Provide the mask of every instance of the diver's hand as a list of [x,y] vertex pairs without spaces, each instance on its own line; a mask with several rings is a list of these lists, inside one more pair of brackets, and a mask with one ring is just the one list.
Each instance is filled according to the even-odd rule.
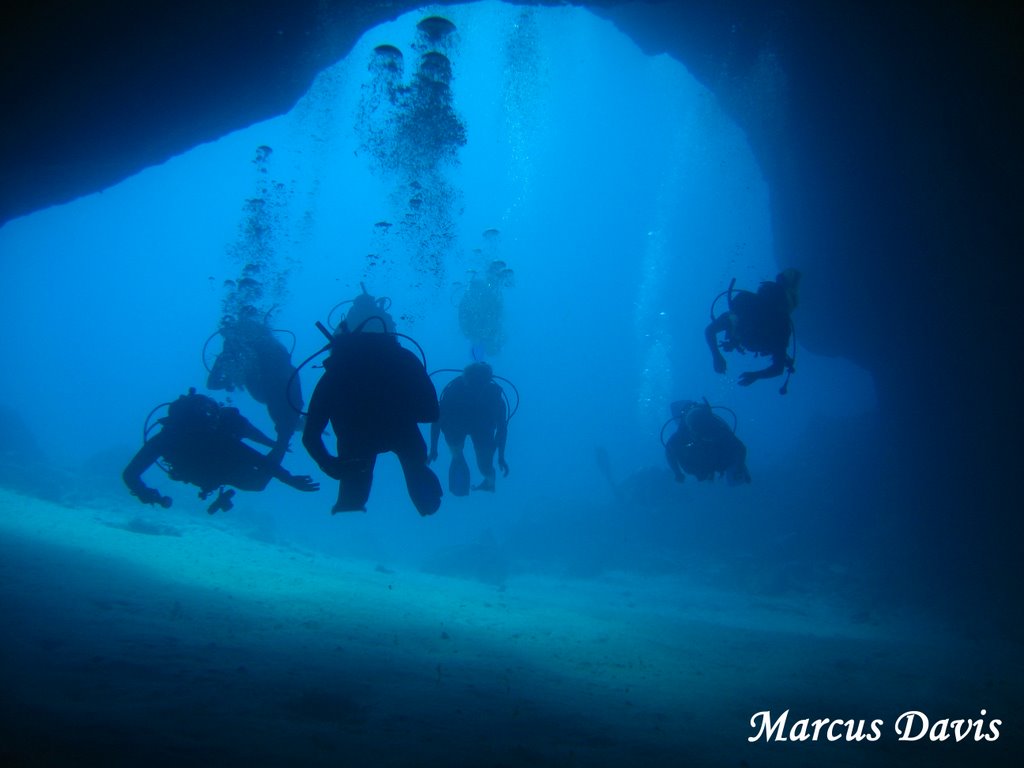
[[286,481],[288,485],[302,492],[314,492],[320,490],[320,484],[311,477],[306,475],[292,475],[290,479]]
[[498,464],[503,474],[503,477],[507,477],[509,473],[509,467],[507,463],[504,459],[499,459]]
[[724,356],[717,352],[713,356],[713,366],[716,373],[725,373],[727,369],[727,364]]
[[757,372],[746,371],[739,376],[738,382],[740,386],[749,386],[760,378]]

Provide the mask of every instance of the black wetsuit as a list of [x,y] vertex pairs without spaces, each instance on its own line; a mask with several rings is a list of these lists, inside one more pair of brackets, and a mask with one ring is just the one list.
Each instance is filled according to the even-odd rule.
[[[122,477],[129,490],[144,503],[157,503],[170,507],[171,500],[143,483],[141,475],[161,457],[166,463],[170,479],[198,486],[202,499],[222,486],[229,486],[248,491],[262,491],[273,477],[298,490],[311,491],[319,487],[309,477],[293,475],[279,465],[283,447],[273,441],[233,408],[220,408],[215,419],[200,424],[178,423],[172,418],[166,419],[162,430],[145,442],[122,473]],[[269,447],[277,446],[277,450],[265,455],[243,442],[244,438]]]
[[681,470],[693,476],[699,481],[713,480],[717,473],[732,473],[729,481],[750,482],[745,467],[746,447],[735,435],[726,422],[712,412],[708,405],[692,404],[683,408],[673,407],[673,415],[677,416],[678,429],[666,443],[666,458],[669,465],[679,478]]
[[467,436],[472,440],[478,468],[485,479],[484,488],[493,489],[495,475],[494,458],[496,450],[504,451],[507,434],[507,415],[505,402],[500,386],[492,380],[472,385],[463,374],[453,380],[443,391],[440,403],[440,419],[432,428],[431,447],[436,450],[437,432],[442,432],[453,456],[449,474],[449,488],[455,495],[466,495],[469,490],[469,475],[463,452]]
[[[324,372],[312,395],[302,441],[310,455],[325,473],[341,482],[335,512],[364,510],[372,485],[373,471],[377,455],[386,452],[394,452],[401,462],[409,495],[421,515],[430,515],[438,509],[442,493],[439,481],[427,465],[427,448],[417,423],[435,422],[440,414],[436,391],[419,358],[399,345],[393,335],[371,332],[355,332],[336,335],[331,356],[324,362]],[[337,456],[331,456],[323,442],[323,433],[329,421],[337,440]]]

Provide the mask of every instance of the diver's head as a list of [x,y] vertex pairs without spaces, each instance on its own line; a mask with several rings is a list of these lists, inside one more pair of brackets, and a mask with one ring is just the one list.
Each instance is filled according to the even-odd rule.
[[776,282],[783,287],[786,292],[791,311],[798,306],[800,281],[802,276],[800,272],[793,268],[788,268],[777,275]]
[[686,414],[699,405],[698,401],[685,399],[674,402],[670,406],[670,410],[673,414],[682,415]]
[[262,315],[264,314],[255,306],[250,304],[244,304],[239,311],[237,319],[239,323],[248,323],[261,322],[263,319]]
[[344,321],[344,326],[351,332],[395,333],[396,329],[393,319],[387,310],[390,305],[390,300],[385,297],[375,298],[363,287],[363,292],[354,298]]
[[175,429],[190,432],[200,432],[210,430],[215,426],[219,416],[220,407],[218,403],[208,396],[196,393],[195,388],[190,388],[189,393],[181,396],[169,405],[165,424]]
[[463,375],[469,385],[480,385],[485,384],[491,380],[493,376],[493,368],[487,363],[482,361],[478,361],[470,364],[464,368]]

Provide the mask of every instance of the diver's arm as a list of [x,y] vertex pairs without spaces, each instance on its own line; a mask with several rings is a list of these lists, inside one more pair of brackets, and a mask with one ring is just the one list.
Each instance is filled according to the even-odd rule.
[[241,438],[246,439],[261,445],[272,448],[278,445],[277,441],[273,440],[239,413],[240,434]]
[[498,424],[495,436],[497,447],[497,462],[499,467],[502,471],[504,476],[508,476],[509,472],[509,468],[505,458],[505,451],[508,433],[507,424],[507,420],[503,419]]
[[740,375],[738,383],[742,386],[748,386],[760,379],[773,378],[781,375],[785,370],[787,357],[773,356],[773,361],[771,365],[759,371],[751,371],[745,372]]
[[324,380],[330,375],[326,373],[317,385],[310,400],[310,405],[302,437],[302,442],[310,456],[325,473],[332,478],[337,479],[337,459],[328,452],[323,440],[323,433],[329,421],[330,407],[329,392]]
[[729,315],[726,313],[709,323],[705,330],[705,339],[708,347],[712,355],[714,370],[719,373],[724,373],[726,370],[726,360],[719,349],[717,339],[717,335],[729,329]]
[[508,414],[504,397],[499,386],[492,383],[493,389],[493,396],[492,417],[495,428],[495,441],[497,449],[497,462],[504,475],[508,476],[509,470],[505,457],[505,451],[508,433]]
[[274,447],[276,443],[249,421],[236,407],[222,407],[220,413],[220,421],[218,427],[218,431],[225,435],[230,435],[232,439],[247,440],[269,447]]
[[672,471],[677,482],[684,482],[685,476],[677,459],[670,445],[666,445],[665,450],[665,457],[669,467]]
[[245,438],[263,446],[273,448],[279,444],[249,422],[249,428],[243,436]]
[[410,351],[402,348],[402,372],[409,384],[408,395],[413,411],[416,415],[416,423],[435,423],[440,417],[440,408],[436,388],[419,359]]
[[428,458],[428,463],[432,462],[437,459],[438,454],[437,450],[441,430],[440,421],[438,420],[431,423],[430,430],[430,444]]
[[133,495],[137,497],[142,504],[159,504],[165,508],[170,507],[172,502],[171,498],[162,496],[156,489],[148,487],[142,480],[141,475],[162,456],[165,439],[163,433],[159,433],[144,444],[125,468],[122,474],[123,481]]

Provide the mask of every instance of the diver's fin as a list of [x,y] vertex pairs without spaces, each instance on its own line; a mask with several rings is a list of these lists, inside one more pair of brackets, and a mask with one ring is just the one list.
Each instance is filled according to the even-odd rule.
[[212,515],[218,511],[227,511],[233,508],[233,503],[232,498],[236,492],[234,489],[226,489],[222,487],[219,492],[217,497],[208,507],[207,512]]
[[365,506],[360,506],[358,507],[349,505],[345,505],[339,502],[332,508],[331,513],[333,514],[349,512],[366,512]]
[[433,514],[439,509],[443,494],[440,481],[432,470],[425,465],[410,469],[406,474],[407,487],[410,497],[421,516],[428,516]]

